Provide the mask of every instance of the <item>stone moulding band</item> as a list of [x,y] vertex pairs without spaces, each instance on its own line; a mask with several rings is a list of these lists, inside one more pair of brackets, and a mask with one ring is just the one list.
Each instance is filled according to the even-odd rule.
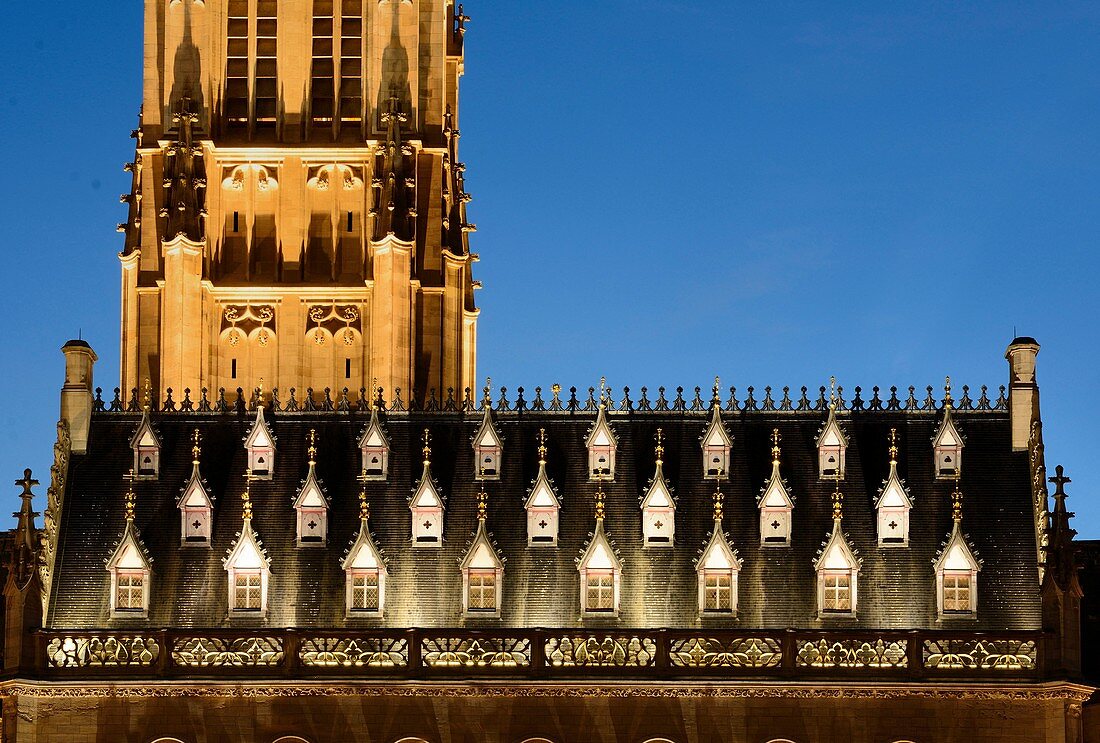
[[441,682],[337,683],[294,681],[214,682],[45,682],[17,679],[0,682],[0,698],[38,697],[43,698],[162,698],[185,697],[221,698],[350,697],[451,697],[455,698],[502,697],[707,698],[830,699],[913,699],[999,701],[1058,701],[1079,705],[1088,700],[1097,689],[1072,682],[1053,682],[1030,684],[819,684],[796,681],[772,684],[731,682],[706,684],[667,682],[656,684],[612,682],[564,683],[560,682],[493,684]]

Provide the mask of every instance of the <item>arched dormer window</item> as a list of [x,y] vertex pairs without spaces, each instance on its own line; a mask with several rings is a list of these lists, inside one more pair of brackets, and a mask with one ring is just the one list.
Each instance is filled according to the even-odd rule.
[[329,501],[316,474],[316,431],[310,430],[310,436],[308,472],[293,504],[297,517],[297,546],[323,546],[327,539],[327,519],[329,507]]
[[270,480],[274,474],[275,462],[275,440],[267,424],[262,403],[257,403],[255,422],[244,442],[248,457],[248,468],[256,479]]
[[427,428],[424,432],[424,458],[422,474],[410,502],[412,540],[415,547],[441,547],[443,536],[444,502],[431,474],[431,461],[430,434]]
[[950,399],[946,401],[944,417],[933,439],[935,470],[936,479],[954,479],[961,470],[962,456],[965,440],[954,424]]
[[360,494],[360,531],[341,564],[346,576],[346,591],[345,604],[347,617],[380,617],[384,615],[385,593],[385,584],[388,573],[384,557],[374,541],[368,526],[369,511],[366,500],[365,488]]
[[147,405],[143,413],[139,427],[131,439],[130,444],[135,459],[133,468],[136,478],[146,480],[156,480],[159,474],[161,443],[151,423],[150,411]]
[[712,413],[710,422],[701,440],[703,459],[703,471],[705,479],[720,479],[724,477],[728,477],[730,465],[730,454],[732,446],[732,439],[726,430],[721,417],[720,407],[716,400],[712,407]]
[[819,434],[816,441],[819,457],[819,476],[824,479],[844,479],[845,473],[845,459],[848,440],[838,423],[836,417],[836,403],[830,405],[828,418],[824,427]]
[[613,480],[615,475],[615,462],[617,447],[617,439],[607,420],[606,407],[602,401],[599,406],[597,418],[586,439],[586,447],[588,451],[589,480]]
[[659,428],[657,432],[656,465],[655,473],[641,501],[643,536],[643,546],[653,546],[672,547],[675,534],[675,500],[663,473],[663,455],[662,432]]
[[891,429],[891,436],[889,473],[879,493],[875,503],[879,544],[885,546],[904,546],[908,544],[909,530],[909,520],[912,503],[908,490],[897,473],[897,461],[896,430]]
[[380,422],[378,406],[372,408],[370,423],[359,440],[358,445],[361,451],[363,476],[368,480],[377,481],[384,481],[388,475],[388,462],[390,450],[389,440]]
[[794,505],[793,498],[780,472],[780,438],[778,429],[774,429],[772,436],[773,443],[772,452],[772,472],[768,481],[762,489],[757,500],[760,515],[759,519],[761,544],[765,546],[789,546],[791,537],[792,515]]
[[475,461],[475,478],[481,480],[500,480],[500,472],[503,442],[496,429],[492,419],[490,406],[486,403],[481,425],[475,435],[472,444]]
[[197,428],[193,435],[193,467],[191,476],[176,503],[181,515],[181,541],[183,545],[209,546],[212,531],[213,509],[213,501],[200,474],[200,461],[199,432]]
[[546,458],[547,454],[545,429],[540,429],[539,438],[539,471],[525,501],[527,520],[528,545],[533,546],[555,546],[557,542],[561,503],[546,469]]

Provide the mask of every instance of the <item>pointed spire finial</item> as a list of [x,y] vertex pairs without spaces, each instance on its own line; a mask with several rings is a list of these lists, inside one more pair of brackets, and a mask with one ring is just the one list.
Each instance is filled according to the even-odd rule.
[[195,428],[192,434],[192,460],[194,465],[198,465],[200,463],[201,449],[201,434],[199,429]]
[[834,520],[838,522],[843,518],[843,504],[844,496],[840,488],[840,480],[837,478],[835,490],[833,497],[832,515]]
[[367,501],[367,483],[370,479],[364,467],[356,479],[361,485],[359,494],[360,514],[360,521],[365,524],[369,516],[369,505]]
[[32,488],[40,484],[39,481],[32,477],[32,470],[28,468],[25,469],[23,479],[15,481],[15,485],[22,487],[23,489],[20,498],[33,497]]
[[425,466],[430,465],[431,459],[431,434],[429,429],[425,427],[423,434],[423,450],[424,462]]
[[253,481],[258,478],[254,476],[251,469],[246,469],[245,476],[246,485],[241,497],[243,502],[242,519],[245,523],[250,522],[252,516],[251,487]]
[[835,376],[830,376],[830,398],[829,407],[831,411],[837,409],[837,385]]
[[315,429],[311,429],[309,433],[309,446],[307,450],[308,456],[308,462],[310,466],[316,465],[317,448],[316,444],[317,440],[317,434]]
[[714,382],[712,398],[712,406],[720,406],[720,378],[717,374],[714,379]]
[[128,482],[128,488],[124,497],[125,509],[125,519],[127,523],[133,523],[135,515],[135,509],[136,493],[135,495],[133,484],[137,478],[132,468],[122,478]]
[[952,406],[951,385],[951,379],[949,375],[945,379],[945,399],[944,401],[945,409],[950,410]]
[[264,396],[264,378],[260,377],[257,389],[258,394],[257,401],[257,405],[262,408]]
[[720,489],[721,479],[720,476],[716,485],[716,490],[713,497],[713,515],[715,523],[720,525],[723,515],[723,511],[724,495]]
[[663,445],[663,429],[658,427],[656,434],[656,461],[658,465],[663,464],[663,457],[665,449]]
[[491,405],[491,377],[487,377],[485,386],[483,392],[483,399],[485,408],[488,409]]
[[955,486],[952,496],[952,516],[953,522],[957,524],[961,523],[963,516],[962,507],[963,495],[959,486],[960,479],[958,475],[958,469],[956,469]]
[[540,428],[538,439],[539,445],[538,450],[539,462],[542,466],[546,464],[547,451],[546,442],[546,435],[545,428]]
[[897,432],[896,428],[892,428],[890,432],[890,445],[889,449],[890,465],[897,465],[898,450],[897,443]]
[[143,409],[147,414],[151,409],[151,380],[147,377],[145,381],[143,400]]
[[485,492],[484,480],[481,480],[481,486],[477,498],[477,517],[480,522],[484,522],[487,517],[487,505],[488,495],[486,491]]
[[772,442],[772,446],[771,451],[774,464],[778,465],[780,460],[779,459],[781,451],[780,446],[781,436],[778,428],[774,428],[771,436]]
[[607,384],[605,376],[601,376],[600,385],[600,394],[599,403],[601,407],[604,406],[607,401],[608,397],[607,392]]
[[605,495],[602,489],[603,476],[601,472],[597,474],[597,488],[595,494],[595,515],[598,522],[602,522],[605,517]]
[[1065,485],[1073,481],[1064,475],[1064,467],[1058,464],[1055,469],[1055,476],[1048,478],[1048,481],[1056,486],[1056,490],[1054,494],[1054,498],[1065,498],[1067,494],[1065,492]]

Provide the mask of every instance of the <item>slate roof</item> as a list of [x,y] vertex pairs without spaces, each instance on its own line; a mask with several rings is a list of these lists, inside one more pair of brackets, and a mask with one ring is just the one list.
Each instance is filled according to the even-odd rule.
[[[610,413],[618,444],[616,480],[606,483],[606,529],[624,560],[620,618],[581,619],[576,561],[594,527],[594,484],[587,481],[585,440],[595,413],[530,412],[494,416],[505,443],[501,480],[489,483],[488,527],[506,560],[501,619],[463,619],[459,563],[475,533],[477,484],[470,441],[481,423],[481,413],[391,413],[382,417],[392,446],[388,481],[368,484],[372,530],[389,563],[385,619],[345,619],[342,559],[358,532],[360,455],[356,444],[370,417],[360,413],[273,413],[267,419],[279,443],[275,479],[252,484],[253,524],[271,559],[270,607],[264,619],[228,619],[226,581],[222,560],[240,530],[246,455],[242,442],[252,425],[252,414],[154,414],[153,423],[163,443],[159,480],[137,483],[136,526],[152,560],[151,608],[147,619],[110,619],[105,561],[124,528],[124,478],[134,461],[128,442],[141,421],[137,414],[99,413],[93,418],[87,455],[73,455],[62,516],[48,624],[52,628],[275,626],[280,627],[658,627],[835,628],[1025,630],[1041,626],[1027,453],[1010,450],[1010,422],[1005,411],[955,412],[953,416],[968,440],[963,474],[964,530],[985,561],[979,580],[977,618],[937,621],[932,562],[951,530],[950,481],[935,480],[930,440],[943,414],[898,411],[844,412],[839,417],[850,443],[846,459],[844,529],[862,558],[857,619],[817,619],[813,559],[831,530],[832,481],[818,479],[815,438],[825,419],[823,412],[741,412],[722,415],[733,440],[730,481],[725,482],[725,529],[742,559],[738,618],[699,618],[694,563],[711,534],[714,482],[703,479],[700,438],[710,418],[706,412]],[[914,498],[909,547],[878,547],[873,502],[888,471],[889,428],[899,429],[899,470]],[[782,434],[782,473],[795,497],[791,548],[760,547],[756,498],[771,472],[770,435],[775,426]],[[643,549],[639,499],[654,473],[656,428],[665,430],[664,472],[677,496],[675,547]],[[558,547],[528,547],[523,503],[538,469],[538,429],[547,429],[548,471],[563,499]],[[409,498],[422,469],[422,431],[432,432],[432,472],[446,500],[443,549],[415,548],[410,542]],[[317,473],[332,501],[328,546],[296,548],[294,498],[306,473],[309,429],[319,431]],[[203,434],[201,470],[215,503],[212,547],[181,547],[177,497],[191,474],[191,433],[197,426]]]

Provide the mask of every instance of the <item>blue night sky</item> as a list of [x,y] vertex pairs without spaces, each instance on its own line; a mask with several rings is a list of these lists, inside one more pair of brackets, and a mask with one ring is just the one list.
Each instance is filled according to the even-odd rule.
[[[1096,276],[1100,268],[1100,4],[1084,2],[907,3],[720,3],[686,0],[515,2],[471,0],[461,128],[472,203],[482,314],[478,367],[497,386],[595,385],[604,374],[615,387],[708,386],[717,374],[726,386],[820,387],[834,374],[845,388],[942,385],[946,374],[975,390],[1008,382],[1003,353],[1015,329],[1043,343],[1038,366],[1049,465],[1066,464],[1081,536],[1100,539],[1100,439]],[[119,273],[115,224],[126,217],[117,195],[126,191],[141,81],[141,2],[16,4],[6,16],[17,26],[0,47],[0,208],[10,300],[0,350],[4,418],[0,431],[0,476],[14,481],[28,465],[46,483],[63,372],[60,345],[80,332],[101,355],[96,382],[108,390],[117,384]],[[14,487],[3,496],[12,511],[17,501]]]

